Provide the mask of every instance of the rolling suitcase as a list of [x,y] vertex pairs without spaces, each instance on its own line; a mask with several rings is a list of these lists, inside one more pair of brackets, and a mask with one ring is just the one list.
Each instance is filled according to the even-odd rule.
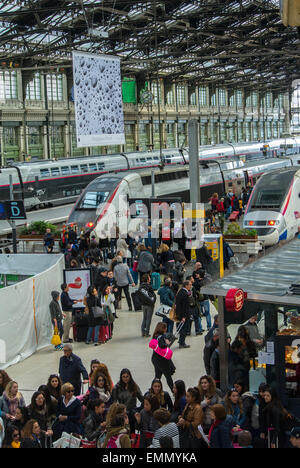
[[141,303],[139,299],[139,295],[137,291],[131,294],[132,301],[134,308],[135,311],[141,311],[142,309]]
[[160,274],[158,273],[152,273],[151,278],[151,284],[154,291],[155,289],[155,291],[159,289],[161,284]]
[[230,222],[234,222],[238,221],[240,215],[239,211],[234,211],[230,214],[229,219]]

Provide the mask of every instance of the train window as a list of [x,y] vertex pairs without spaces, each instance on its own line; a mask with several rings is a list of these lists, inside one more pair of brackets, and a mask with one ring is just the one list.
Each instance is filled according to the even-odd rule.
[[229,187],[232,187],[233,185],[232,181],[231,183],[230,181],[228,184]]
[[109,192],[99,192],[93,191],[95,192],[86,192],[84,196],[80,202],[79,203],[77,209],[91,209],[95,210],[102,203],[106,201],[109,195]]
[[156,156],[153,158],[155,161],[159,161],[160,158],[157,156]]
[[62,176],[63,175],[69,175],[70,173],[70,167],[68,166],[63,166],[61,169]]
[[52,176],[56,176],[60,175],[60,169],[57,167],[53,168],[51,168],[51,174]]
[[146,162],[146,158],[140,158],[140,162]]
[[98,163],[98,170],[101,170],[99,171],[104,170],[105,166],[105,164],[103,163]]
[[71,173],[74,174],[78,174],[79,172],[79,167],[77,166],[71,166]]
[[97,170],[97,164],[95,163],[91,163],[90,165],[89,163],[89,168],[90,172],[96,172]]
[[237,184],[240,185],[243,183],[241,181],[237,181]]
[[49,169],[41,169],[40,172],[41,178],[49,177],[50,176],[50,172]]
[[88,165],[86,164],[82,164],[81,166],[80,164],[80,169],[82,173],[87,173],[88,171]]

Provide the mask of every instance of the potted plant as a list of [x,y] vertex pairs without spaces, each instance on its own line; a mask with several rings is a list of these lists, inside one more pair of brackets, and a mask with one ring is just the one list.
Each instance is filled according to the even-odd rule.
[[241,228],[239,224],[237,223],[230,223],[225,233],[224,238],[226,240],[231,240],[235,239],[235,240],[256,241],[257,239],[257,231],[254,229],[250,230]]
[[47,229],[49,228],[54,235],[55,239],[60,239],[60,233],[55,225],[48,223],[44,221],[37,221],[28,225],[21,230],[20,235],[19,237],[25,239],[43,239]]

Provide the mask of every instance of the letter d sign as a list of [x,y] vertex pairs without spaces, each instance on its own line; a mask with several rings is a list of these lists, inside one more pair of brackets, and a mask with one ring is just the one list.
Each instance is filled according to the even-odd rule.
[[21,212],[18,206],[17,207],[17,203],[16,205],[12,204],[11,207],[11,214],[13,218],[21,217],[20,216]]

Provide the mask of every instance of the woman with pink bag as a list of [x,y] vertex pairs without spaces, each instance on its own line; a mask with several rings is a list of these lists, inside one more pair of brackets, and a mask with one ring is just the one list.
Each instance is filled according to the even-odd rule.
[[168,347],[172,344],[167,334],[166,336],[167,329],[167,325],[161,321],[157,325],[153,334],[152,340],[150,341],[149,346],[153,351],[152,358],[151,360],[155,370],[155,378],[160,380],[162,375],[164,375],[167,381],[169,387],[173,392],[173,381],[172,376],[176,370],[171,358],[173,354],[172,350]]

